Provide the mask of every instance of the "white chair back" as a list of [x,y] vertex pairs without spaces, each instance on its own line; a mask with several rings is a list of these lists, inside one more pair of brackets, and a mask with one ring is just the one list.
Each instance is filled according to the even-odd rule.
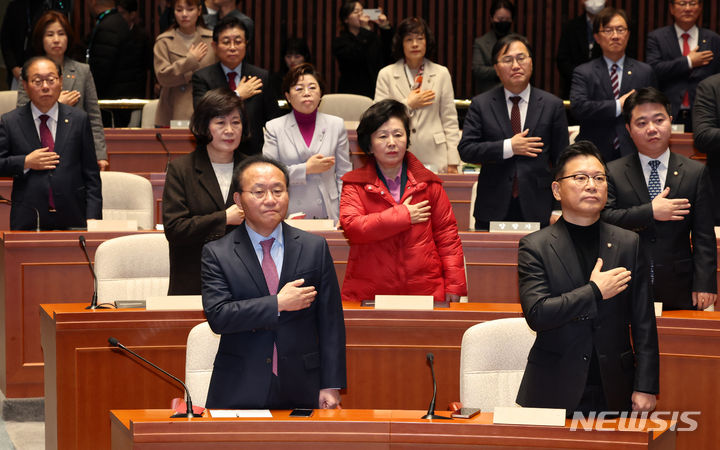
[[142,112],[140,126],[142,128],[155,128],[155,117],[159,99],[152,99],[142,107]]
[[118,220],[137,220],[138,229],[149,230],[154,228],[154,201],[151,182],[145,178],[135,174],[121,172],[104,171],[100,172],[102,184],[103,210],[103,219]]
[[9,90],[5,91],[0,91],[0,115],[4,114],[15,109],[17,105],[17,91],[13,90]]
[[477,188],[479,182],[475,181],[472,187],[470,204],[469,221],[469,230],[475,230],[475,223],[474,212],[477,194]]
[[484,322],[470,327],[463,336],[461,348],[460,377],[460,400],[464,407],[480,408],[484,411],[492,411],[495,406],[516,406],[515,401],[526,365],[529,352],[535,340],[536,333],[530,329],[524,318],[507,318]]
[[220,335],[214,333],[210,328],[208,322],[204,322],[195,326],[188,335],[186,353],[186,365],[185,382],[191,395],[192,400],[194,405],[204,407],[206,402],[209,385],[213,369],[214,361],[218,348],[220,340]]
[[351,94],[325,94],[322,99],[318,109],[319,112],[340,117],[347,121],[359,121],[362,114],[374,103],[371,98],[359,95]]
[[150,296],[163,296],[167,295],[169,284],[169,256],[168,243],[163,233],[149,233],[124,236],[108,240],[99,245],[95,254],[95,268],[98,279],[98,303],[111,302],[117,300],[144,300]]

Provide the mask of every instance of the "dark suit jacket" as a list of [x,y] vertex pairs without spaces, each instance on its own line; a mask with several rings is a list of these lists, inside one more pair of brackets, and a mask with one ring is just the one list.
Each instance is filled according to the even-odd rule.
[[711,50],[715,56],[709,65],[690,69],[686,56],[682,56],[681,49],[674,26],[670,25],[653,31],[648,34],[646,60],[653,68],[658,79],[659,87],[670,100],[672,107],[672,116],[677,117],[685,92],[689,90],[689,99],[691,106],[695,98],[695,91],[698,83],[710,75],[720,72],[720,36],[708,29],[700,28],[698,39],[699,51]]
[[[222,237],[236,227],[226,225],[226,215],[225,210],[233,204],[233,189],[231,188],[227,198],[222,198],[222,194],[205,147],[200,146],[193,152],[172,160],[168,167],[163,193],[163,214],[164,232],[169,242],[170,264],[170,279],[168,295],[199,295],[201,291],[200,270],[201,251],[204,244]],[[245,157],[239,148],[235,153],[234,159],[235,165]]]
[[568,144],[568,126],[565,111],[561,100],[553,95],[535,87],[531,88],[530,98],[524,128],[530,130],[528,136],[540,136],[544,144],[543,151],[537,158],[519,156],[503,159],[503,140],[513,137],[503,86],[474,97],[464,123],[463,135],[458,148],[461,159],[467,163],[482,164],[482,169],[479,175],[474,215],[477,221],[503,220],[506,216],[512,197],[513,180],[516,170],[518,177],[519,198],[525,221],[539,221],[543,226],[548,224],[553,202],[551,190],[552,176],[550,170],[560,153]]
[[332,40],[332,52],[337,61],[340,74],[338,85],[338,92],[362,95],[370,98],[374,98],[377,77],[380,70],[385,66],[393,62],[391,55],[391,45],[394,33],[392,29],[380,29],[378,33],[361,28],[359,34],[356,36],[346,30],[342,30],[339,35]]
[[595,44],[591,54],[589,50],[589,43],[587,31],[586,13],[583,14],[572,19],[563,27],[562,32],[558,46],[557,61],[556,59],[558,69],[562,77],[561,82],[562,94],[563,98],[569,98],[572,76],[574,69],[579,65],[587,62],[602,55],[602,51],[599,45]]
[[670,187],[669,198],[687,198],[691,205],[690,214],[680,221],[654,221],[648,190],[637,153],[612,162],[608,166],[608,201],[603,214],[603,220],[637,232],[640,236],[643,253],[647,261],[654,261],[655,281],[651,293],[655,301],[662,301],[665,309],[693,309],[691,295],[692,291],[716,293],[717,289],[716,268],[716,240],[713,226],[712,189],[707,169],[703,164],[671,152],[665,187]]
[[[622,114],[616,117],[616,101],[613,94],[607,64],[602,56],[575,68],[573,75],[570,95],[571,107],[571,112],[580,124],[580,131],[576,140],[589,140],[595,144],[606,162],[610,161],[624,155],[635,153],[636,149],[625,127],[625,123]],[[633,89],[658,85],[651,66],[626,56],[623,69],[623,74],[620,89],[621,96]],[[617,134],[620,142],[620,155],[616,154],[613,148],[613,140]]]
[[[603,259],[603,270],[623,266],[632,272],[632,279],[627,289],[610,299],[596,301],[594,290],[580,269],[580,262],[564,221],[560,219],[556,224],[526,236],[520,241],[518,257],[519,290],[523,312],[530,327],[538,333],[528,356],[528,360],[517,398],[519,405],[530,407],[563,408],[571,412],[578,406],[586,384],[593,348],[597,355],[608,409],[617,411],[630,410],[632,392],[637,391],[656,394],[659,390],[659,360],[657,332],[653,306],[647,295],[647,267],[639,253],[639,239],[635,233],[601,222],[599,257]],[[632,332],[631,344],[629,325]]]
[[706,165],[709,171],[714,193],[713,210],[715,214],[715,226],[720,225],[720,73],[707,78],[699,83],[697,87],[695,101],[692,114],[693,118],[694,144],[698,151],[706,153],[707,157]]
[[86,219],[102,219],[102,190],[88,115],[81,110],[59,103],[58,121],[55,139],[55,151],[60,155],[60,162],[55,170],[30,170],[24,174],[24,164],[26,155],[42,147],[38,133],[33,120],[30,102],[28,104],[5,114],[0,121],[0,176],[13,177],[12,200],[13,204],[10,217],[10,228],[16,230],[33,230],[36,226],[36,215],[32,208],[36,208],[39,212],[41,228],[46,226],[49,212],[48,193],[51,184],[56,208],[54,220],[58,228],[77,227],[86,227]]
[[[240,77],[255,76],[261,79],[263,84],[262,93],[254,96],[243,102],[249,125],[249,141],[248,154],[260,154],[264,143],[263,128],[266,122],[281,115],[271,87],[269,81],[269,75],[267,71],[243,61]],[[227,79],[219,62],[196,71],[192,76],[193,98],[193,108],[197,107],[197,103],[208,90],[219,88],[228,87]]]
[[265,408],[272,376],[273,343],[277,342],[278,362],[278,379],[288,397],[281,400],[289,407],[318,408],[318,390],[326,388],[342,388],[346,387],[345,334],[343,313],[339,288],[332,259],[325,239],[283,224],[284,258],[279,280],[279,289],[290,281],[303,278],[306,286],[314,285],[318,294],[310,307],[299,311],[278,313],[277,296],[269,294],[262,269],[243,224],[227,235],[204,246],[202,257],[203,305],[209,323],[214,332],[222,335],[209,388],[206,408]]
[[133,98],[136,94],[136,89],[138,74],[137,65],[146,62],[142,55],[137,55],[133,48],[133,42],[128,24],[115,9],[96,24],[91,33],[91,39],[89,43],[90,58],[89,63],[94,79],[98,97],[104,99]]

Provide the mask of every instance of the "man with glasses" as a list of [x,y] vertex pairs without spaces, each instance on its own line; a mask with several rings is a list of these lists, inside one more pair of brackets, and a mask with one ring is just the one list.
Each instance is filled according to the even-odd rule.
[[692,124],[691,111],[698,83],[712,74],[720,72],[720,36],[709,29],[699,28],[696,24],[702,13],[702,0],[669,0],[669,10],[675,24],[656,29],[648,34],[646,60],[653,68],[657,76],[660,88],[671,101],[674,123],[683,124],[686,132],[692,132]]
[[659,388],[659,358],[657,333],[653,306],[647,295],[647,267],[638,253],[640,244],[637,234],[606,223],[600,217],[608,195],[606,168],[595,146],[587,141],[579,141],[567,148],[558,160],[555,180],[552,184],[553,196],[561,203],[562,217],[554,225],[526,236],[519,242],[518,263],[519,292],[524,315],[529,326],[537,332],[518,393],[517,404],[528,407],[563,408],[570,417],[575,411],[587,415],[592,411],[650,411],[654,409]]
[[264,143],[263,128],[267,121],[279,116],[280,112],[273,94],[274,90],[269,87],[269,76],[268,71],[252,65],[244,61],[250,43],[247,37],[246,25],[236,17],[228,16],[222,19],[213,30],[213,40],[212,45],[219,62],[195,72],[192,77],[193,95],[193,102],[195,106],[207,91],[213,89],[227,87],[236,92],[238,96],[242,98],[248,119],[250,144],[249,151],[253,154],[260,154]]
[[258,154],[241,162],[233,174],[234,202],[245,211],[245,221],[229,234],[204,246],[202,256],[202,294],[204,310],[210,326],[221,338],[208,391],[206,408],[250,409],[337,408],[340,403],[339,389],[346,387],[345,331],[339,286],[327,243],[323,237],[304,232],[284,223],[289,201],[287,188],[289,179],[287,169],[276,161]]
[[578,140],[589,140],[596,145],[606,162],[634,152],[632,142],[625,128],[621,115],[623,103],[633,91],[642,87],[656,86],[656,79],[651,66],[626,56],[626,49],[630,35],[627,17],[623,9],[605,8],[596,15],[593,24],[594,39],[602,50],[602,56],[577,67],[573,73],[570,95],[571,112],[580,125]]
[[553,201],[550,189],[552,179],[550,170],[561,151],[568,143],[567,119],[562,101],[554,95],[529,85],[533,69],[532,54],[527,39],[517,34],[510,34],[499,39],[493,49],[492,55],[494,66],[502,85],[475,97],[466,116],[462,137],[458,149],[461,159],[466,162],[483,165],[479,175],[474,213],[476,229],[487,230],[490,221],[520,221],[539,222],[543,227],[550,222]]
[[24,88],[30,100],[28,104],[5,114],[0,121],[0,176],[13,177],[10,229],[19,230],[85,228],[87,219],[100,219],[102,214],[101,185],[90,124],[87,114],[81,110],[58,102],[62,87],[61,69],[55,62],[44,56],[31,58],[23,65],[21,76]]
[[641,251],[649,266],[650,280],[650,296],[654,301],[663,303],[664,309],[695,309],[702,310],[715,303],[717,288],[717,257],[713,218],[713,191],[708,171],[704,164],[671,152],[669,146],[671,127],[670,102],[661,92],[653,88],[645,88],[637,91],[626,100],[623,110],[627,129],[638,151],[608,164],[608,201],[602,218],[608,222],[638,232],[641,240]]

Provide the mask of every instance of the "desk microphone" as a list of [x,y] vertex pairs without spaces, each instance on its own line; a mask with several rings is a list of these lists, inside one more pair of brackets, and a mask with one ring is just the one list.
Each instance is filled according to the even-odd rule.
[[168,169],[171,155],[163,139],[162,134],[158,132],[155,136],[156,136],[156,140],[160,143],[166,153],[167,159],[165,170],[166,174]]
[[440,419],[451,420],[451,418],[437,415],[435,413],[435,407],[437,390],[437,386],[436,379],[434,371],[434,357],[433,353],[427,353],[426,357],[428,362],[430,366],[432,376],[433,384],[433,395],[426,415],[421,418],[424,419]]
[[1,195],[0,196],[0,203],[24,207],[32,210],[35,212],[36,220],[36,227],[35,232],[41,232],[39,225],[40,221],[39,211],[34,206],[27,205],[22,202],[14,202],[8,199]]
[[108,309],[104,306],[98,306],[97,300],[98,284],[98,280],[92,263],[87,251],[86,246],[86,241],[85,236],[81,235],[78,238],[81,247],[84,253],[94,281],[94,289],[91,304],[84,309]]
[[114,337],[109,337],[108,341],[111,346],[120,348],[148,364],[154,368],[178,382],[182,385],[185,391],[187,402],[186,400],[187,413],[177,413],[171,416],[171,418],[192,418],[196,416],[193,413],[193,408],[189,391],[187,387],[183,381],[149,361],[135,352],[129,349],[122,344]]

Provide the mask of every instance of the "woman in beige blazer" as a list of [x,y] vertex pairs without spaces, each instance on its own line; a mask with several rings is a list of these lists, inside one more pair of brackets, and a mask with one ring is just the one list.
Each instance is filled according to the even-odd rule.
[[447,68],[431,61],[424,56],[433,52],[435,45],[434,38],[427,24],[422,18],[412,17],[404,20],[400,23],[393,41],[394,54],[399,58],[397,62],[382,69],[378,76],[374,102],[386,99],[395,99],[405,104],[408,108],[411,119],[410,150],[424,165],[434,172],[445,173],[456,173],[461,162],[457,149],[460,137],[451,76]]
[[202,9],[201,0],[173,0],[173,5],[176,23],[172,28],[158,36],[154,48],[154,67],[157,79],[161,87],[160,97],[155,118],[155,125],[159,127],[168,127],[171,120],[189,120],[193,111],[191,78],[194,72],[216,62],[215,54],[211,46],[212,38],[212,32],[202,26]]

